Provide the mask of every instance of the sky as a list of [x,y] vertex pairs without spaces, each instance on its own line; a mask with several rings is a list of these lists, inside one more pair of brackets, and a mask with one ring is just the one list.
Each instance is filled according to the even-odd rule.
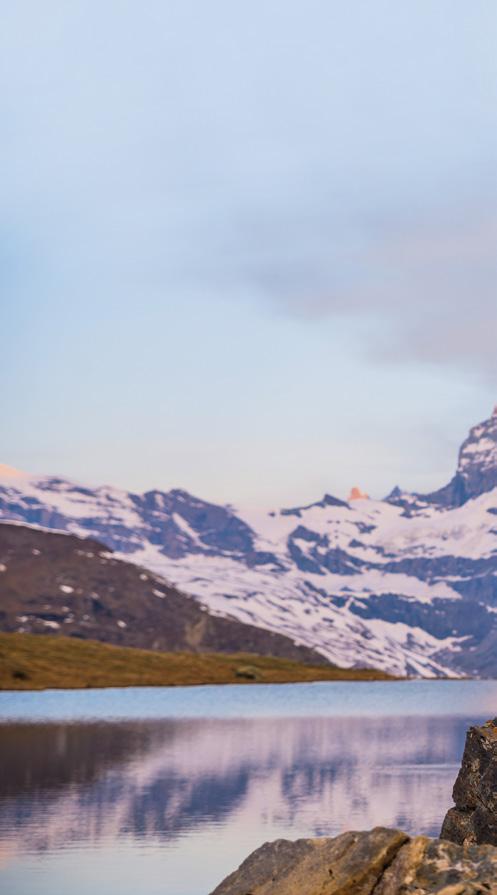
[[250,3],[190,0],[70,0],[7,0],[0,9],[0,192],[1,462],[36,473],[58,473],[87,483],[107,483],[135,490],[181,487],[212,501],[263,505],[308,502],[328,492],[343,496],[356,484],[378,498],[396,485],[421,491],[440,486],[452,475],[459,445],[471,424],[488,417],[497,399],[497,6],[494,0],[305,0],[254,0]]

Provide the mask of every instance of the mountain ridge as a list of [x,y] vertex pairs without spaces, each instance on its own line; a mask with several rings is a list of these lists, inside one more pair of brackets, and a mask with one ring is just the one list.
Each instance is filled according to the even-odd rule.
[[0,478],[0,518],[96,537],[122,557],[157,572],[219,614],[277,632],[318,651],[330,661],[343,666],[368,665],[401,675],[497,675],[497,658],[492,658],[497,639],[497,420],[495,409],[490,418],[472,427],[460,450],[455,475],[445,487],[425,495],[396,489],[384,501],[359,496],[348,502],[329,494],[305,506],[258,511],[206,502],[179,488],[165,492],[155,489],[139,494],[104,486],[92,489],[55,476]]

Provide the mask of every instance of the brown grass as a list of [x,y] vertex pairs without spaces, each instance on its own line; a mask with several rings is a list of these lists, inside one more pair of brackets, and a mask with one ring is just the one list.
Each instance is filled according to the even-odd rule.
[[10,633],[0,635],[0,690],[38,690],[50,688],[124,687],[129,686],[165,686],[236,683],[274,683],[315,681],[382,680],[393,679],[384,673],[369,669],[347,670],[329,666],[310,666],[287,660],[246,654],[214,654],[162,653],[132,648],[117,647],[90,640],[78,640],[64,637]]

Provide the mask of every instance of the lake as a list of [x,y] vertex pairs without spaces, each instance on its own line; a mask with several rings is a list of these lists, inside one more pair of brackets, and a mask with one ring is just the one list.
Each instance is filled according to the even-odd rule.
[[497,715],[497,681],[412,681],[73,691],[47,691],[40,693],[0,693],[0,890],[11,895],[137,895],[206,895],[260,843],[276,838],[327,835],[384,824],[436,836],[451,799],[451,790],[458,770],[467,726]]

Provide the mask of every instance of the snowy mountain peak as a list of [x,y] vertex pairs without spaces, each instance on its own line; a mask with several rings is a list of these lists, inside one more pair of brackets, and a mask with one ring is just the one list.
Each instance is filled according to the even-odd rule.
[[469,467],[489,468],[494,467],[497,471],[497,408],[495,408],[490,418],[471,428],[468,438],[464,441],[459,453],[458,472],[466,476]]
[[405,511],[411,513],[425,510],[426,506],[433,505],[447,509],[463,506],[467,501],[484,494],[497,487],[497,405],[489,418],[477,424],[471,428],[459,451],[456,472],[448,484],[441,488],[428,494],[404,492],[397,488],[386,498],[390,503],[404,507]]
[[467,500],[489,491],[497,486],[497,414],[495,408],[491,417],[471,428],[468,436],[463,443],[459,452],[457,471],[453,481],[454,492],[460,499],[455,503],[463,503]]

